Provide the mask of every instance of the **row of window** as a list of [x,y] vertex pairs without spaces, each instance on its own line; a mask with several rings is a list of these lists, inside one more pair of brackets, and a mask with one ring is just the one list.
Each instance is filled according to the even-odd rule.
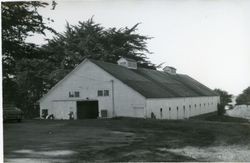
[[[210,104],[213,105],[213,102],[207,104],[209,107]],[[194,107],[196,108],[197,106],[195,103]],[[185,105],[183,105],[183,109],[185,109]],[[191,104],[190,106],[189,104],[189,108],[192,108]],[[179,108],[177,105],[176,109],[178,110]],[[171,111],[171,107],[169,107],[169,111]],[[162,112],[162,108],[160,108],[161,113]],[[204,106],[206,106],[206,103],[204,103]],[[202,105],[203,104],[200,104],[200,108]]]
[[109,90],[98,90],[97,93],[98,96],[109,96]]
[[[109,90],[98,90],[97,92],[97,96],[109,96]],[[69,95],[70,98],[75,97],[80,97],[80,92],[78,91],[71,91],[70,90]]]

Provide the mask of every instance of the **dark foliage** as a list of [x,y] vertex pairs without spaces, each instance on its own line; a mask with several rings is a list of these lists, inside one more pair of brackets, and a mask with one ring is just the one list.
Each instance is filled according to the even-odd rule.
[[148,51],[146,41],[151,38],[136,33],[137,28],[139,24],[134,25],[131,29],[127,27],[118,29],[116,28],[112,28],[106,29],[99,24],[95,23],[92,18],[84,22],[80,22],[76,25],[72,26],[68,24],[66,26],[66,31],[63,33],[58,35],[51,40],[49,40],[49,43],[43,47],[43,53],[48,55],[49,61],[53,63],[55,66],[51,74],[53,81],[52,85],[59,80],[86,58],[89,58],[114,63],[121,57],[126,57],[131,58],[137,61],[139,67],[144,67],[148,68],[155,69],[155,66],[147,60],[146,55],[152,52]]
[[250,105],[250,87],[249,87],[247,88],[242,92],[244,93],[242,93],[237,97],[236,101],[237,105],[243,105],[241,104]]
[[225,105],[219,104],[217,104],[217,114],[220,116],[224,115],[225,111],[226,113],[225,109]]
[[225,113],[225,109],[224,109],[227,104],[233,101],[231,99],[232,97],[233,96],[226,91],[220,89],[216,89],[214,90],[220,97],[220,105],[219,103],[217,107],[218,109],[218,113],[219,115],[223,115]]
[[[114,63],[122,56],[131,58],[137,60],[140,67],[145,67],[155,69],[155,66],[147,60],[146,55],[151,53],[147,48],[146,41],[151,38],[135,33],[139,24],[134,25],[132,28],[112,28],[106,29],[99,24],[95,23],[92,18],[84,22],[79,22],[78,25],[72,26],[67,24],[65,33],[59,34],[46,25],[46,21],[54,21],[49,18],[44,18],[38,13],[37,9],[41,7],[45,7],[49,4],[42,2],[34,1],[28,2],[2,2],[2,39],[3,55],[2,59],[3,63],[3,91],[4,103],[14,103],[24,111],[26,117],[32,117],[34,114],[34,108],[36,108],[37,102],[47,91],[82,61],[86,58],[90,58]],[[26,38],[36,33],[45,35],[46,30],[53,32],[57,35],[52,39],[47,41],[49,43],[41,48],[34,44],[25,42]],[[56,3],[52,3],[52,9],[55,8]]]
[[25,39],[35,33],[45,34],[44,32],[47,30],[54,32],[56,32],[46,25],[42,16],[37,12],[37,8],[44,7],[48,5],[47,3],[35,1],[30,2],[2,2],[2,6],[1,10],[2,14],[2,42],[3,64],[3,77],[8,78],[16,74],[15,67],[16,62],[20,59],[25,58],[31,58],[35,57],[33,51],[36,46],[35,44],[25,42]]
[[[34,104],[34,100],[37,89],[43,89],[36,83],[26,79],[27,77],[22,74],[22,65],[26,63],[26,66],[33,66],[33,68],[26,67],[26,74],[29,75],[36,70],[41,71],[37,65],[38,64],[31,65],[28,61],[41,58],[38,48],[35,44],[25,42],[25,39],[35,33],[41,34],[45,35],[45,31],[56,32],[45,24],[46,21],[54,21],[50,19],[42,17],[38,12],[37,9],[41,7],[45,7],[49,4],[43,2],[35,1],[28,1],[24,2],[1,2],[2,24],[2,53],[3,75],[3,103],[13,103],[22,108],[26,112],[33,109]],[[34,78],[31,75],[30,78]]]

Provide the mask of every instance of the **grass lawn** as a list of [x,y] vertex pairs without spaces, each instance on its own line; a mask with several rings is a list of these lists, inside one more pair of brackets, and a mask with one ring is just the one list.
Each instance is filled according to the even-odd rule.
[[[54,121],[44,120],[27,120],[21,123],[4,123],[4,158],[6,162],[16,162],[20,161],[31,162],[37,161],[50,162],[66,162],[89,161],[184,161],[238,161],[250,159],[248,156],[250,143],[250,123],[243,119],[227,117],[219,117],[214,114],[209,114],[205,116],[197,117],[187,120],[161,120],[124,118],[89,120],[64,120],[58,120]],[[242,151],[238,156],[243,156],[239,158],[235,157],[230,158],[218,157],[220,150],[224,151],[228,149],[228,155],[231,155],[231,150]]]

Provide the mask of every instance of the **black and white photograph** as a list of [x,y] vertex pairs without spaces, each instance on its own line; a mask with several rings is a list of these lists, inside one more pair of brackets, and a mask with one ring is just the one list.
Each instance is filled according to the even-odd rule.
[[1,91],[1,141],[2,157],[0,161],[8,163],[51,163],[96,162],[250,162],[250,0],[55,0],[33,1],[14,1],[6,0],[1,2]]

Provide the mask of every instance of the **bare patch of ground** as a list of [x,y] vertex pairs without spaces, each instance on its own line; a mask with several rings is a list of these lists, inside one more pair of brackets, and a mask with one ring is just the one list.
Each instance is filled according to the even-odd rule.
[[[209,117],[210,121],[202,120],[160,120],[123,118],[115,119],[105,119],[89,120],[69,121],[57,120],[59,121],[39,120],[28,120],[21,123],[8,123],[4,124],[4,156],[5,162],[70,162],[93,161],[101,162],[120,161],[215,161],[250,161],[248,154],[250,143],[250,123],[238,119],[215,117]],[[211,119],[216,119],[220,121],[211,121]],[[220,156],[222,152],[224,156]]]
[[76,153],[76,152],[69,150],[64,150],[48,151],[39,151],[27,150],[23,149],[23,150],[12,151],[15,153],[25,154],[36,155],[40,155],[45,157],[49,156],[47,157],[54,156],[63,156],[72,155]]
[[250,154],[249,156],[250,150],[250,148],[246,146],[241,146],[236,145],[232,146],[222,146],[202,147],[200,148],[189,146],[182,148],[172,149],[160,148],[157,150],[163,151],[172,152],[176,154],[182,155],[193,158],[200,161],[217,161],[244,162],[248,162],[250,159]]

